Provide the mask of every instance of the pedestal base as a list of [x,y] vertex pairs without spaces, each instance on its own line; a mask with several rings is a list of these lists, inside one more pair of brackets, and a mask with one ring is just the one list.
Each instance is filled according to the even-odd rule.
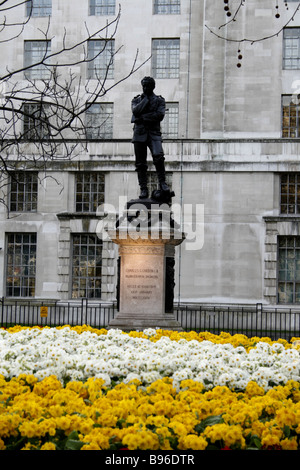
[[121,331],[143,330],[148,328],[169,330],[176,331],[183,331],[180,323],[176,320],[172,314],[166,314],[160,317],[146,318],[141,314],[135,313],[130,314],[119,314],[112,320],[110,322],[107,328],[110,329],[115,328],[123,330]]
[[109,323],[108,328],[117,328],[127,331],[154,328],[182,331],[181,325],[175,318],[172,312],[173,292],[172,282],[169,282],[171,272],[174,268],[169,261],[174,259],[175,247],[184,241],[184,234],[178,230],[172,220],[170,208],[167,204],[159,206],[156,201],[145,201],[130,201],[111,238],[113,242],[119,245],[119,311],[116,317]]

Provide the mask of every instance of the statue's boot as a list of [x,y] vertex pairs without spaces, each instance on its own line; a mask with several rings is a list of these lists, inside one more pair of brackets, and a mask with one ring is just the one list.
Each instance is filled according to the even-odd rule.
[[165,170],[164,159],[161,158],[161,159],[155,162],[155,165],[160,188],[163,192],[170,192],[170,189],[166,182]]
[[139,170],[138,173],[138,180],[140,188],[140,193],[139,198],[141,199],[145,199],[149,197],[149,194],[147,184],[147,171],[145,170]]

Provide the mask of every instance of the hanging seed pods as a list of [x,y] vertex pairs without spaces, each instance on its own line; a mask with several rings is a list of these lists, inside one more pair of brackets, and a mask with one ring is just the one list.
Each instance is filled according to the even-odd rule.
[[242,64],[241,65],[241,61],[243,57],[241,53],[241,51],[242,50],[238,49],[238,60],[237,67],[240,68]]
[[224,0],[224,5],[225,3],[224,9],[226,13],[226,14],[229,18],[231,15],[229,4],[229,0]]

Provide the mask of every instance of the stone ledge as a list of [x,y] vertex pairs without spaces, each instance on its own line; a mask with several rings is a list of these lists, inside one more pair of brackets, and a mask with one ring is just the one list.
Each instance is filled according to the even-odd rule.
[[176,320],[172,314],[168,314],[161,316],[157,316],[157,318],[154,314],[152,318],[148,318],[142,317],[142,314],[134,313],[136,314],[126,314],[118,315],[112,320],[110,322],[107,328],[109,329],[114,328],[118,328],[124,331],[139,330],[143,330],[147,328],[158,328],[167,330],[184,331],[180,323]]
[[281,222],[296,222],[300,223],[300,215],[298,216],[292,215],[294,216],[282,215],[277,215],[273,216],[263,216],[263,220],[268,223]]
[[102,217],[98,216],[97,216],[96,212],[61,212],[63,213],[58,213],[56,214],[58,218],[58,219],[62,220],[67,219],[87,219],[85,218],[97,219],[97,220]]

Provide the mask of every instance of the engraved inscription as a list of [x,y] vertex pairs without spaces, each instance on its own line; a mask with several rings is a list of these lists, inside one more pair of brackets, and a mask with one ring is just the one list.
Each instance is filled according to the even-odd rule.
[[157,283],[159,278],[158,273],[158,269],[154,268],[127,268],[124,273],[127,280],[127,287],[129,291],[130,295],[133,300],[149,300],[155,296],[158,285]]

